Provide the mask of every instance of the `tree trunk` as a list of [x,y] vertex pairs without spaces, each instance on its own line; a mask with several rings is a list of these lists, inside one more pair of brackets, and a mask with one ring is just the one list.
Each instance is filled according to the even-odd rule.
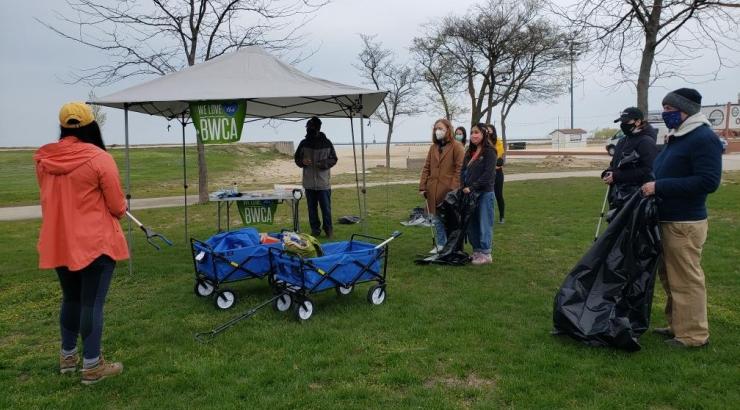
[[198,195],[200,204],[204,204],[208,203],[208,177],[206,160],[205,153],[205,148],[203,144],[199,141],[197,141],[198,167],[198,174],[199,178],[198,183]]
[[648,111],[648,102],[651,71],[655,55],[655,40],[653,35],[652,45],[649,39],[647,39],[645,47],[642,53],[642,56],[638,79],[636,87],[637,95],[637,106],[647,117]]
[[392,121],[388,123],[388,128],[386,144],[386,159],[385,163],[386,167],[386,170],[390,170],[390,152],[391,140],[393,129],[393,123]]
[[506,148],[506,140],[507,142],[506,133],[506,115],[502,113],[500,119],[500,137],[502,141],[504,148],[504,156],[505,158]]
[[648,102],[651,72],[655,57],[655,52],[657,45],[657,36],[659,28],[662,2],[656,1],[648,20],[648,24],[645,30],[645,44],[643,50],[636,89],[637,93],[637,106],[647,117],[649,105]]

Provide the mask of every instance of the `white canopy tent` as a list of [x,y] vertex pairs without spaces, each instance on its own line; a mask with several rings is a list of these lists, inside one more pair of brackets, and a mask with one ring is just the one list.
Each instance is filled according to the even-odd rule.
[[[129,148],[128,111],[134,111],[177,120],[182,124],[183,162],[183,173],[185,196],[185,235],[187,239],[187,175],[185,167],[185,127],[190,119],[189,102],[229,100],[246,100],[246,117],[253,120],[266,119],[300,119],[315,116],[327,118],[346,118],[352,120],[359,115],[362,169],[362,189],[357,183],[359,207],[363,224],[367,214],[366,207],[364,124],[361,118],[368,118],[378,107],[386,95],[385,91],[370,90],[334,82],[310,76],[279,60],[259,47],[251,46],[152,80],[94,100],[89,103],[125,110],[126,188],[127,200],[131,199]],[[352,141],[355,146],[354,130],[352,126]],[[358,173],[356,157],[354,173]],[[129,223],[129,240],[132,228]],[[362,191],[362,202],[359,197]]]

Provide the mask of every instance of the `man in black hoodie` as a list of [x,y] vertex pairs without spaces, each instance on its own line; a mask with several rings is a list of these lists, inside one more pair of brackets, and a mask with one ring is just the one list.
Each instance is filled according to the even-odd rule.
[[320,205],[323,221],[323,228],[328,238],[333,238],[333,229],[331,211],[331,193],[330,170],[337,162],[337,156],[333,146],[324,133],[320,132],[321,126],[321,120],[317,117],[313,117],[306,123],[306,136],[300,143],[295,153],[294,158],[296,165],[303,169],[302,183],[305,190],[312,236],[319,236],[321,232],[322,222],[319,218],[318,208]]
[[657,130],[645,121],[642,111],[635,107],[627,107],[614,122],[619,122],[621,130],[625,135],[617,144],[610,166],[602,174],[603,181],[611,186],[609,196],[610,209],[618,211],[629,196],[640,188],[646,182],[654,180],[652,164],[658,153],[656,145]]

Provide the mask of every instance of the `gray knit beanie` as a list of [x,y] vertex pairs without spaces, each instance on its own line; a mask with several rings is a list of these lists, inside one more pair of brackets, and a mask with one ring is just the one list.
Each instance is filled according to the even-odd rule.
[[688,88],[680,88],[667,94],[662,101],[662,105],[669,105],[690,116],[700,112],[702,96],[697,90]]

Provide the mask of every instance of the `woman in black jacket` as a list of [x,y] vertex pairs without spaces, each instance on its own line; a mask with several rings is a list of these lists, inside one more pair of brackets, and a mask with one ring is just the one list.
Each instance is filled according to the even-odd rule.
[[470,220],[467,231],[468,237],[473,247],[472,264],[477,265],[492,263],[491,255],[493,239],[493,207],[494,171],[497,158],[496,152],[490,143],[485,124],[479,123],[471,128],[470,143],[465,155],[461,175],[461,179],[464,193],[468,194],[474,192],[479,194],[476,208]]

